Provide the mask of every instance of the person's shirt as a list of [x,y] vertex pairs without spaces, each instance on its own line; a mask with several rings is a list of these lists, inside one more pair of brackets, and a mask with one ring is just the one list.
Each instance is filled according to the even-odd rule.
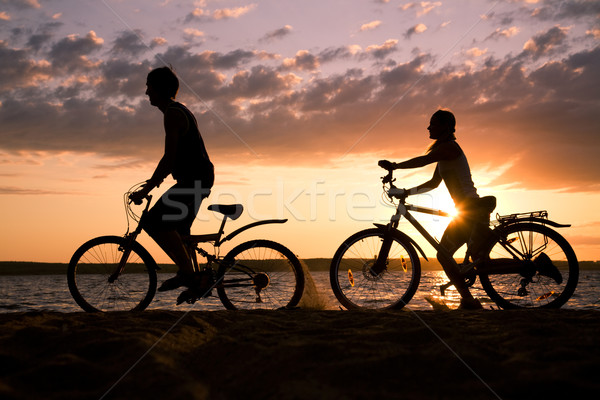
[[179,110],[185,115],[187,123],[187,129],[181,132],[177,145],[176,159],[172,171],[173,178],[179,182],[184,181],[201,181],[202,187],[212,187],[214,180],[214,168],[211,162],[199,130],[197,122],[193,114],[183,104],[176,102],[172,102],[167,108],[175,108]]
[[452,142],[459,150],[459,155],[455,158],[444,160],[440,160],[437,165],[438,171],[444,182],[454,202],[457,206],[469,199],[474,199],[479,198],[477,191],[473,182],[469,165],[465,155],[457,142]]

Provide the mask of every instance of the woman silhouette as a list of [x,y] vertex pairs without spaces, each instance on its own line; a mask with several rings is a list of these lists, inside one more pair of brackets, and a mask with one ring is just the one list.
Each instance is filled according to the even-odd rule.
[[482,309],[480,302],[472,296],[461,275],[458,266],[452,256],[463,244],[467,243],[474,228],[479,224],[489,224],[489,207],[483,207],[472,179],[466,156],[456,141],[455,132],[456,121],[454,116],[449,110],[438,110],[432,115],[428,129],[430,136],[434,141],[429,147],[425,155],[419,156],[400,163],[395,163],[385,160],[378,161],[381,167],[389,170],[419,168],[433,163],[437,163],[433,176],[429,181],[409,190],[410,193],[423,193],[438,187],[443,180],[459,213],[449,224],[440,241],[443,250],[437,252],[437,257],[448,277],[454,285],[461,296],[460,309]]

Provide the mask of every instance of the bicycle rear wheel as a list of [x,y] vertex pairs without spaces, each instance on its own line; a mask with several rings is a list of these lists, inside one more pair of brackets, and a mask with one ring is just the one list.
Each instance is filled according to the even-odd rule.
[[132,311],[140,311],[145,309],[153,299],[157,287],[156,263],[149,253],[137,242],[131,243],[131,252],[122,271],[116,274],[121,259],[124,253],[126,238],[115,236],[103,236],[91,240],[85,243],[75,252],[70,261],[67,272],[68,286],[73,297],[79,306],[87,312]]
[[480,273],[480,280],[485,291],[494,302],[503,309],[526,308],[558,308],[565,304],[573,294],[578,282],[579,271],[577,257],[569,244],[560,234],[546,226],[532,223],[519,223],[505,227],[496,228],[496,232],[501,232],[501,238],[494,243],[489,254],[491,262],[500,265],[506,262],[520,262],[520,266],[507,273],[485,273],[485,264]]
[[420,281],[420,261],[412,245],[408,242],[398,232],[392,233],[393,239],[386,264],[386,269],[379,274],[375,274],[372,269],[376,261],[383,242],[384,234],[380,229],[367,229],[350,236],[338,249],[332,260],[330,270],[330,280],[333,292],[342,305],[348,309],[399,309],[403,307],[411,300],[417,289]]
[[223,305],[228,309],[281,309],[295,307],[301,299],[304,288],[304,274],[300,262],[294,254],[284,246],[278,243],[266,240],[254,240],[238,245],[226,255],[217,272],[217,291]]

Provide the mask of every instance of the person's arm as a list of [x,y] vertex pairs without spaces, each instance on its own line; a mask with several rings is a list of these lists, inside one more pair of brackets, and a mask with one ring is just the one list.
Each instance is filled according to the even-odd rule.
[[167,108],[164,117],[165,141],[165,150],[163,155],[150,179],[145,184],[140,191],[136,192],[135,197],[143,198],[153,189],[159,186],[162,182],[172,171],[177,154],[177,146],[180,134],[187,124],[187,120],[183,112],[175,108]]
[[441,175],[439,171],[439,165],[435,170],[432,178],[428,181],[413,188],[407,190],[408,193],[413,194],[417,194],[424,193],[437,188],[442,181]]
[[413,158],[403,162],[396,163],[385,160],[380,161],[379,165],[383,168],[390,170],[419,168],[439,161],[452,159],[457,157],[460,155],[460,151],[454,142],[446,142],[435,148],[427,154]]
[[[378,165],[387,170],[406,169],[417,168],[441,161],[455,158],[460,156],[460,148],[453,142],[446,142],[435,148],[427,154],[413,158],[403,162],[397,163],[391,162],[387,160],[380,160]],[[409,193],[414,194],[427,192],[438,187],[442,180],[441,175],[439,171],[439,167],[436,167],[432,178],[428,181],[416,187],[406,190]]]

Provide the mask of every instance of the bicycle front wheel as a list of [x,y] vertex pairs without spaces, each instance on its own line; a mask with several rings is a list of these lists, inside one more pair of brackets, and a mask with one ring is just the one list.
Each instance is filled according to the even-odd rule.
[[392,233],[393,239],[388,257],[385,263],[386,268],[380,273],[374,273],[373,268],[377,260],[384,238],[384,233],[378,229],[367,229],[351,236],[340,246],[333,258],[330,269],[330,280],[333,291],[340,303],[348,309],[399,309],[403,307],[411,300],[417,289],[420,281],[420,261],[411,243],[397,232]]
[[238,245],[227,254],[220,266],[217,275],[217,291],[223,305],[228,309],[282,309],[295,307],[301,299],[304,288],[304,275],[301,264],[297,258],[291,251],[281,244],[266,240],[253,240]]
[[520,263],[520,267],[510,269],[506,272],[485,273],[485,266],[481,268],[480,280],[484,289],[491,299],[500,307],[504,309],[525,308],[558,308],[565,304],[573,294],[577,285],[579,273],[578,263],[575,253],[569,244],[560,234],[546,226],[532,223],[520,223],[496,229],[502,234],[492,247],[489,255],[491,262],[501,266],[505,263]]
[[156,263],[149,253],[136,241],[130,244],[130,252],[126,262],[120,271],[119,265],[125,252],[127,242],[125,238],[116,236],[103,236],[91,240],[82,245],[73,255],[69,264],[67,274],[69,290],[77,303],[82,309],[88,312],[133,311],[140,311],[145,309],[153,299],[157,284]]

